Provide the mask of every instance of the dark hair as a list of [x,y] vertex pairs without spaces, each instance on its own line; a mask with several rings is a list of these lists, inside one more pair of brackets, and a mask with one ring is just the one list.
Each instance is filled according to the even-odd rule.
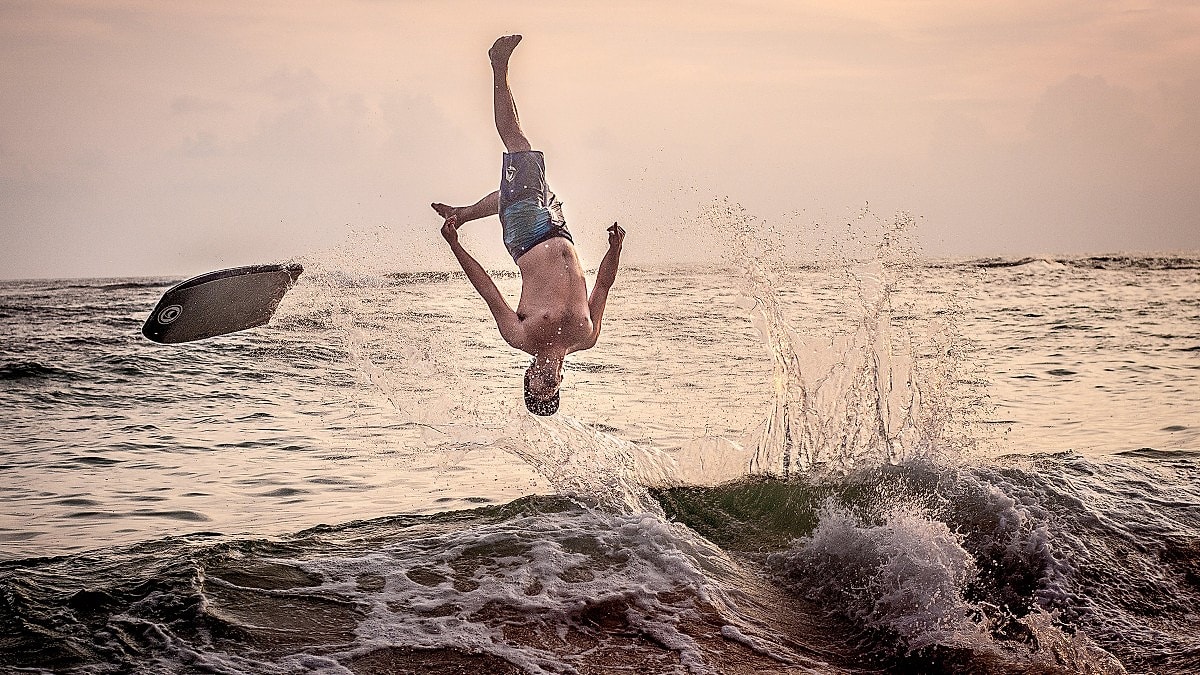
[[526,407],[531,413],[542,416],[547,416],[555,414],[559,410],[560,400],[559,392],[557,388],[551,397],[546,399],[538,399],[530,392],[530,379],[529,372],[526,371],[524,379],[524,399]]

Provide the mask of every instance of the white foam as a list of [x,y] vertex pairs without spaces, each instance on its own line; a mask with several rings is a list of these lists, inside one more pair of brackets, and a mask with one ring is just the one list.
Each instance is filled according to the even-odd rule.
[[[694,602],[711,602],[710,584],[703,570],[727,568],[729,563],[722,553],[681,526],[663,521],[651,513],[625,514],[580,509],[569,512],[520,516],[498,523],[480,524],[455,531],[414,532],[378,546],[378,551],[355,556],[326,556],[299,562],[305,569],[327,578],[320,590],[349,596],[366,608],[367,618],[358,625],[355,654],[392,645],[490,653],[534,673],[560,672],[569,665],[547,650],[504,636],[504,626],[550,627],[561,642],[569,628],[587,630],[586,611],[617,611],[628,624],[675,652],[691,672],[707,672],[699,645],[677,626],[684,617],[696,618]],[[365,573],[385,579],[382,591],[360,591],[355,580]]]
[[773,555],[769,562],[796,591],[840,603],[841,611],[864,627],[880,629],[899,636],[909,651],[934,645],[972,647],[985,640],[985,627],[973,620],[974,609],[962,595],[976,571],[973,557],[960,545],[960,538],[942,523],[903,510],[890,514],[882,525],[865,525],[850,513],[826,506],[815,531],[787,553]]

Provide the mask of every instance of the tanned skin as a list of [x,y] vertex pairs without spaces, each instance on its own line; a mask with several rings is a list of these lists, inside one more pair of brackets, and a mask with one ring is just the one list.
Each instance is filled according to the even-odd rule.
[[[441,231],[469,280],[490,309],[501,335],[509,345],[535,357],[528,371],[530,393],[540,400],[552,397],[561,383],[563,359],[567,354],[593,347],[599,337],[607,298],[616,278],[625,231],[615,222],[608,230],[609,248],[600,265],[594,287],[589,296],[583,271],[572,242],[564,237],[552,237],[529,250],[516,260],[521,273],[522,287],[517,310],[513,310],[485,270],[459,243],[458,230],[465,222],[499,214],[499,194],[496,190],[470,206],[455,207],[435,202],[432,207],[444,220]],[[509,59],[522,36],[512,35],[498,38],[489,51],[494,78],[494,107],[496,128],[508,152],[529,151],[531,147],[519,124],[516,108],[508,82]]]

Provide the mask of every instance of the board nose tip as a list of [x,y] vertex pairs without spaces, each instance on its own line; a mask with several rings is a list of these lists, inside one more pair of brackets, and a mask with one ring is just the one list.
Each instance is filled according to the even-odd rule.
[[152,341],[156,342],[160,342],[161,330],[157,323],[152,316],[143,324],[142,331],[143,336]]

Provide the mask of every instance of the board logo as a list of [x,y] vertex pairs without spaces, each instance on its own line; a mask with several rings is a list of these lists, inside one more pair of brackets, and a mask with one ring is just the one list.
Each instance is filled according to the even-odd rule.
[[170,305],[158,313],[157,319],[159,323],[164,325],[172,323],[182,315],[184,309],[179,305]]
[[506,169],[505,176],[507,181],[511,183],[514,180],[516,172],[516,166],[510,164]]

